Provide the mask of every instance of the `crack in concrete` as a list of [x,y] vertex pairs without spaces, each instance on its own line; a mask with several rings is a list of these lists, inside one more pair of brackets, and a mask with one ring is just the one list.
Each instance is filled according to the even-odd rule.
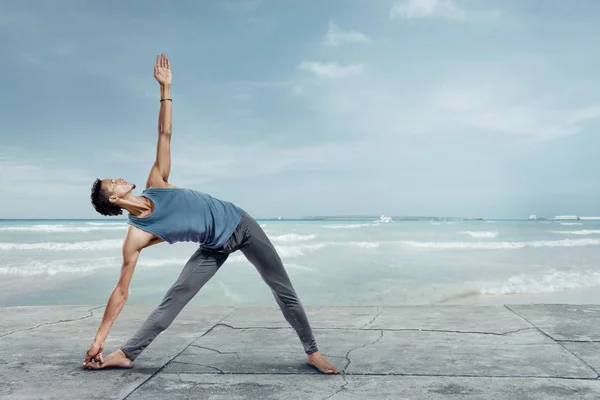
[[411,332],[421,332],[444,333],[467,334],[487,335],[500,336],[505,336],[516,333],[529,330],[535,330],[536,328],[529,327],[531,328],[523,328],[511,331],[504,332],[500,333],[493,332],[471,331],[453,330],[431,329],[410,328],[392,329],[384,329],[386,328],[378,329],[361,329],[364,330],[388,331],[391,332],[402,332],[406,331]]
[[149,376],[144,380],[129,393],[125,396],[124,396],[122,400],[125,400],[134,393],[146,383],[156,376],[158,374],[166,367],[171,363],[180,355],[186,350],[197,340],[209,333],[218,325],[232,314],[240,308],[237,307],[229,313],[224,317],[222,318],[214,325],[205,332],[193,340],[178,353]]
[[215,352],[222,355],[235,354],[238,359],[240,359],[240,356],[238,352],[222,352],[216,349],[203,346],[195,344],[191,344],[190,347],[195,347]]
[[590,365],[587,362],[567,348],[560,342],[556,340],[551,336],[539,328],[524,316],[520,314],[511,308],[506,304],[504,307],[533,326],[536,330],[560,346],[566,351],[572,355],[580,361],[585,365],[593,372],[597,375],[594,379],[600,378],[600,374]]
[[360,328],[358,329],[364,329],[368,326],[371,325],[382,313],[383,311],[378,305],[376,309],[377,311],[377,312],[373,319],[371,321],[364,325]]
[[[595,377],[591,378],[585,377],[570,377],[546,375],[487,375],[465,374],[439,374],[417,373],[401,373],[391,372],[389,373],[346,373],[345,375],[352,377],[386,377],[390,376],[399,377],[421,377],[444,378],[483,378],[506,379],[552,379],[570,381],[598,381],[599,379]],[[223,371],[223,375],[280,375],[284,376],[291,375],[304,375],[308,376],[319,375],[323,375],[317,372],[231,372]],[[177,374],[200,375],[215,375],[214,373],[202,372],[193,372],[189,371],[183,372],[171,372],[167,371],[162,374]],[[178,363],[190,365],[199,365],[211,368],[210,366],[192,363],[174,361],[171,363]]]
[[104,305],[88,309],[89,314],[83,317],[70,319],[61,320],[50,322],[43,323],[32,327],[21,329],[16,330],[0,335],[0,339],[1,338],[11,335],[15,333],[34,330],[43,326],[53,325],[61,323],[71,322],[78,321],[90,318],[93,316],[93,311],[99,308],[104,307]]
[[[496,332],[471,331],[455,330],[434,329],[416,328],[399,328],[395,329],[391,328],[363,328],[373,322],[378,317],[376,316],[373,320],[362,327],[358,328],[312,328],[313,331],[326,330],[349,331],[377,331],[400,332],[421,332],[444,333],[469,334],[485,335],[504,336],[529,330],[536,330],[537,327],[520,328],[515,330],[498,333]],[[243,331],[260,329],[265,330],[287,330],[292,328],[288,326],[278,327],[265,327],[259,326],[243,327],[235,327],[224,323],[220,323],[214,326],[220,326],[235,330]]]
[[[229,352],[225,351],[220,351],[216,349],[203,346],[195,344],[192,344],[188,347],[196,347],[198,348],[216,352],[217,353],[223,355],[235,354],[239,360],[240,358],[240,352],[236,352],[232,351]],[[305,355],[305,353],[301,351],[277,351],[276,354],[290,354],[294,355],[299,356]],[[325,357],[341,359],[346,358],[339,356],[334,356],[329,354],[321,353]],[[256,353],[253,351],[244,351],[244,353],[250,353],[248,354]],[[264,351],[259,351],[262,352]]]
[[346,377],[346,369],[351,365],[350,353],[354,351],[378,343],[382,339],[384,335],[384,331],[380,330],[381,334],[379,338],[372,342],[353,348],[348,351],[345,356],[346,357],[347,363],[341,372],[342,380],[343,378],[344,383],[337,391],[330,395],[321,400],[326,400],[338,394],[344,390],[349,383]]
[[600,343],[600,340],[579,340],[561,339],[552,339],[556,341],[556,342],[569,343]]

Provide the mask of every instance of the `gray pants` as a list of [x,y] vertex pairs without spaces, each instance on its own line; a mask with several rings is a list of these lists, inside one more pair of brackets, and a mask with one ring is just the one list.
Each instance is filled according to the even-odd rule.
[[296,294],[279,256],[263,230],[255,220],[244,212],[239,225],[225,245],[217,249],[200,248],[192,256],[186,264],[175,283],[168,291],[160,304],[150,315],[134,335],[121,349],[130,359],[135,360],[150,343],[163,331],[167,329],[184,307],[213,276],[226,260],[231,253],[240,249],[250,263],[254,265],[263,279],[270,288],[285,318],[297,333],[306,353],[310,354],[318,351],[316,343],[308,320],[302,305]]

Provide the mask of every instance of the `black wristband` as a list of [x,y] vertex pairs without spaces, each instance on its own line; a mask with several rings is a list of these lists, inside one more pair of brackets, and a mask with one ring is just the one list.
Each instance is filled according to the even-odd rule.
[[172,99],[170,98],[164,98],[166,99],[161,99],[160,102],[167,101],[171,101],[172,103]]

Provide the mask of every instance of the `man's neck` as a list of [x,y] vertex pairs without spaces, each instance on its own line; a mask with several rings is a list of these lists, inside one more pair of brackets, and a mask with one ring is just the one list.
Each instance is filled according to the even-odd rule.
[[145,197],[141,196],[135,196],[131,195],[126,198],[122,199],[120,203],[121,208],[126,210],[132,215],[138,217],[141,215],[151,213],[153,209],[153,205],[151,201]]

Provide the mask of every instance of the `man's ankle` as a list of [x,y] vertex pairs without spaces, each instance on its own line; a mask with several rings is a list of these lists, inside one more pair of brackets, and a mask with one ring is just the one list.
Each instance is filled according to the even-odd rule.
[[132,361],[134,360],[130,357],[120,349],[118,350],[120,354],[126,358],[131,361]]

